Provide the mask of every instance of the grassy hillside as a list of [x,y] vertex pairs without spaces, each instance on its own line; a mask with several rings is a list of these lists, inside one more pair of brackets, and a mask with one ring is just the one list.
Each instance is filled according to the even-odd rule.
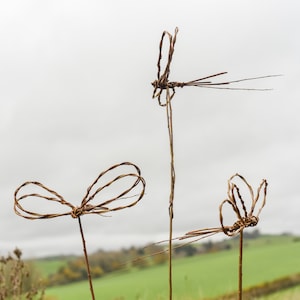
[[[210,297],[222,294],[237,289],[237,269],[238,255],[236,247],[230,250],[174,260],[174,300],[198,300],[204,297]],[[300,268],[300,262],[299,258],[300,248],[300,242],[293,242],[291,237],[285,236],[275,237],[269,236],[265,236],[258,239],[252,240],[248,240],[244,252],[244,287],[251,286],[263,282],[270,281],[283,276],[299,272]],[[167,299],[168,288],[167,265],[162,266],[157,266],[141,270],[133,270],[129,273],[117,273],[94,280],[94,287],[97,298],[109,300],[130,300],[135,299],[146,300]],[[59,299],[67,300],[70,299],[90,299],[88,282],[81,282],[64,286],[49,288],[46,295],[52,295]],[[231,240],[231,243],[236,243],[236,241]]]

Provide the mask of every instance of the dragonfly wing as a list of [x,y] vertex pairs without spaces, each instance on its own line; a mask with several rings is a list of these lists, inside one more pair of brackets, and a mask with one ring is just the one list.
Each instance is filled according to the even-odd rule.
[[[173,37],[169,32],[165,31],[163,32],[159,46],[159,56],[157,65],[158,69],[158,80],[160,80],[160,78],[165,78],[167,81],[170,73],[170,66],[172,61],[173,55],[175,48],[176,39],[178,31],[178,29],[176,26],[175,32]],[[168,54],[167,55],[163,55],[164,50],[166,50],[164,46],[165,40],[166,38],[168,42],[167,47]],[[164,70],[162,74],[161,73],[162,68]]]
[[196,240],[202,239],[220,232],[222,232],[222,230],[219,226],[219,228],[215,227],[217,228],[207,228],[203,229],[195,230],[188,232],[183,236],[178,239],[181,240],[194,237],[196,237],[200,238]]
[[258,188],[254,199],[253,204],[251,208],[250,214],[255,216],[258,218],[262,210],[266,203],[267,189],[268,184],[266,179],[263,179]]

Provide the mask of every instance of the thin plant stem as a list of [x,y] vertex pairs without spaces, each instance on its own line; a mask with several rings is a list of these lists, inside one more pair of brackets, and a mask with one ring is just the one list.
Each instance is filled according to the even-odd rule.
[[243,286],[242,287],[243,280],[243,228],[240,232],[240,237],[239,242],[240,240],[239,247],[239,277],[238,298],[239,300],[243,300],[242,299],[243,290],[242,292]]
[[78,220],[80,231],[81,236],[82,240],[83,248],[86,264],[87,271],[89,284],[92,297],[92,300],[95,300],[95,298],[92,281],[90,268],[87,251],[86,249],[86,245],[84,235],[82,226],[80,216],[78,216]]
[[170,185],[169,208],[169,239],[168,243],[169,253],[169,271],[168,269],[169,275],[169,300],[172,300],[172,252],[173,230],[173,219],[174,215],[173,208],[174,197],[175,183],[175,170],[174,159],[173,136],[173,130],[172,113],[171,98],[168,87],[167,89],[167,99],[166,108],[168,124],[169,141],[170,147],[170,178],[171,180]]

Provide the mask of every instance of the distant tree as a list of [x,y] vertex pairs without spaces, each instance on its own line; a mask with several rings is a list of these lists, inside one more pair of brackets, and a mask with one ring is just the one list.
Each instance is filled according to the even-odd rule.
[[149,261],[147,257],[146,257],[141,256],[137,258],[132,261],[132,266],[141,269],[145,268],[149,266]]
[[166,263],[168,260],[168,254],[165,252],[160,252],[160,253],[153,255],[152,258],[153,264],[159,265],[162,264]]
[[155,255],[159,253],[164,252],[164,248],[162,246],[155,244],[150,244],[144,247],[143,248],[143,252],[142,254],[150,256],[148,255]]
[[196,254],[197,252],[197,250],[195,246],[191,245],[186,245],[176,248],[175,249],[175,254],[177,255],[192,256]]
[[111,270],[114,271],[120,270],[124,268],[124,263],[122,263],[122,261],[115,259],[117,260],[112,260],[111,263]]
[[83,258],[78,258],[68,262],[67,266],[62,268],[63,273],[66,273],[66,269],[65,271],[64,268],[70,269],[71,272],[69,272],[68,277],[71,281],[87,279],[87,273],[85,261]]
[[244,238],[249,239],[254,239],[259,237],[260,235],[260,231],[258,229],[254,229],[253,231],[248,232],[244,232]]
[[225,245],[224,243],[223,249],[226,250],[230,250],[232,247],[232,245],[227,243]]
[[90,262],[92,266],[98,266],[102,268],[104,273],[108,273],[114,271],[122,269],[124,266],[124,258],[123,258],[121,253],[117,251],[115,252],[104,252],[100,254],[94,255],[91,256]]
[[[77,281],[81,279],[83,279],[82,273],[79,272],[81,271],[72,270],[69,265],[66,266],[62,268],[62,273],[65,278],[66,278],[67,282]],[[85,275],[86,271],[84,274],[84,277],[86,277]]]
[[208,252],[213,251],[213,249],[214,245],[212,241],[208,241],[208,242],[203,243],[203,247],[207,253]]
[[103,269],[99,266],[92,266],[91,269],[91,273],[92,277],[97,278],[97,277],[101,277],[104,273]]

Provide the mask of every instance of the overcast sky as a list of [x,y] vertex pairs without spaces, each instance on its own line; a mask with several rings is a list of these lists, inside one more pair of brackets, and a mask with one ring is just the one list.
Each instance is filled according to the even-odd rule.
[[0,2],[0,135],[1,139],[0,166],[0,242],[1,254],[13,250],[16,245],[28,256],[68,253],[81,253],[81,244],[77,221],[69,216],[46,220],[27,220],[15,215],[13,208],[13,193],[19,185],[28,180],[40,181],[74,204],[79,204],[89,186],[100,172],[117,163],[129,161],[138,165],[147,183],[146,196],[134,207],[113,213],[107,218],[96,216],[82,216],[82,222],[85,230],[88,250],[112,249],[158,241],[168,237],[169,149],[165,110],[153,99],[151,82],[155,79],[159,40],[164,29],[174,33],[175,26],[179,28],[170,77],[170,81],[187,81],[223,71],[230,72],[218,80],[231,80],[273,74],[283,74],[283,76],[242,83],[235,86],[251,88],[274,88],[267,92],[215,90],[193,87],[178,89],[173,101],[173,110],[176,180],[174,230],[177,236],[194,229],[219,226],[218,209],[220,202],[226,198],[228,178],[237,172],[244,175],[255,190],[264,177],[269,183],[267,203],[260,216],[259,231],[267,233],[289,232],[300,235],[299,209],[300,185],[300,96],[299,81],[300,75],[299,2],[282,0],[216,1],[200,1],[158,0],[146,1],[130,0],[94,1],[72,0],[34,1],[12,0]]

